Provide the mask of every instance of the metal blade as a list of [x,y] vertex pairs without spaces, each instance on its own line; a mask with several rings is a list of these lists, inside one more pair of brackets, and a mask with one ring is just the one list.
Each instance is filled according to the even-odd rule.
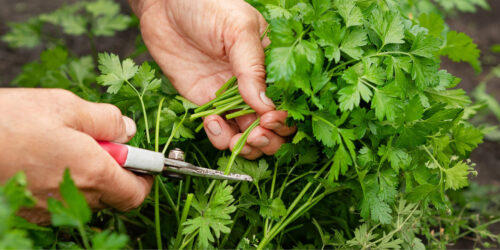
[[251,182],[253,179],[250,175],[235,174],[231,174],[225,175],[224,172],[217,170],[199,167],[183,161],[165,158],[165,164],[164,171],[171,172],[179,174],[215,179],[224,180],[247,181]]

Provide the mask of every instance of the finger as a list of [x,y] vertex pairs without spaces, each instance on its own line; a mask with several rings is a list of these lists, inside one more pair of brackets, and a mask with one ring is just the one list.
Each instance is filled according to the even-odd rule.
[[286,126],[285,123],[286,119],[288,115],[287,112],[283,111],[271,111],[266,113],[261,116],[260,125],[261,127],[272,130],[277,134],[281,136],[287,136],[291,135],[296,132],[296,128],[295,126],[291,127]]
[[204,127],[207,135],[214,147],[220,150],[224,150],[229,148],[230,142],[232,137],[237,133],[237,129],[230,124],[221,117],[217,115],[212,115],[204,118]]
[[[152,176],[139,176],[120,166],[111,155],[100,146],[95,139],[82,132],[77,132],[71,129],[61,131],[66,139],[61,142],[57,142],[59,147],[65,148],[65,152],[61,157],[61,163],[57,170],[62,171],[66,166],[70,168],[71,174],[76,186],[85,194],[88,204],[93,208],[112,207],[122,211],[126,211],[139,206],[148,195],[153,181]],[[57,176],[62,176],[62,173],[56,173]]]
[[244,131],[257,119],[257,115],[255,114],[250,114],[246,115],[238,117],[235,118],[236,123],[237,123],[240,130],[240,131]]
[[102,164],[103,171],[101,175],[105,177],[98,186],[98,190],[100,190],[102,195],[100,199],[100,202],[106,205],[117,209],[121,211],[128,211],[141,205],[149,193],[153,182],[153,177],[149,175],[137,175],[130,171],[118,165],[114,159],[95,142],[92,143],[96,144],[88,150],[93,152],[99,159],[99,164]]
[[121,143],[124,143],[131,139],[136,133],[136,127],[135,122],[131,119],[122,115],[121,111],[114,105],[103,103],[95,103],[83,101],[77,110],[77,115],[75,120],[74,118],[74,124],[73,128],[89,135],[97,140],[113,141]]
[[[269,25],[266,21],[264,17],[259,13],[258,12],[259,19],[260,31],[259,29],[261,36],[261,43],[264,48],[266,48],[271,42],[267,34]],[[262,38],[263,34],[265,36]]]
[[281,145],[285,143],[285,139],[277,135],[270,130],[258,126],[250,132],[247,142],[250,146],[258,149],[267,155],[271,155],[277,152],[281,146]]
[[[251,145],[245,144],[239,155],[247,159],[252,160],[259,158],[263,153],[259,149],[249,146]],[[236,144],[242,135],[243,134],[239,133],[232,137],[230,143],[230,149],[232,152]]]
[[260,40],[259,28],[248,25],[238,34],[233,34],[236,39],[226,39],[231,43],[226,45],[229,49],[229,59],[231,63],[233,72],[237,78],[240,93],[244,101],[256,111],[257,113],[262,114],[275,108],[275,106],[271,100],[265,94],[266,87],[265,80],[265,59],[263,47]]

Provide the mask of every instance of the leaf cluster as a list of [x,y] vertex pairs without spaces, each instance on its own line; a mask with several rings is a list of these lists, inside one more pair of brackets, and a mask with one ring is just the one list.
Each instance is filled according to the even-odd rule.
[[[91,37],[98,36],[112,36],[117,32],[127,29],[132,21],[131,17],[120,13],[120,5],[112,0],[96,0],[94,1],[81,1],[74,4],[64,6],[51,13],[45,13],[32,18],[25,22],[9,23],[10,31],[2,36],[2,40],[7,43],[10,47],[17,48],[33,48],[38,46],[43,42],[58,40],[50,36],[43,28],[47,24],[58,26],[64,34],[75,36],[86,35]],[[55,43],[60,45],[60,42]]]

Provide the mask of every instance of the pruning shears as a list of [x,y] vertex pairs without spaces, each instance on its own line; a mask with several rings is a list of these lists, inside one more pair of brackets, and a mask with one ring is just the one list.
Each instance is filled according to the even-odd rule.
[[140,173],[151,174],[158,174],[165,173],[171,176],[177,177],[185,175],[223,180],[246,181],[253,181],[252,177],[248,175],[238,174],[231,174],[225,175],[222,171],[200,167],[184,161],[184,152],[180,149],[177,148],[170,151],[167,159],[162,153],[161,153],[117,143],[102,141],[98,141],[99,145],[112,156],[119,165],[129,170]]

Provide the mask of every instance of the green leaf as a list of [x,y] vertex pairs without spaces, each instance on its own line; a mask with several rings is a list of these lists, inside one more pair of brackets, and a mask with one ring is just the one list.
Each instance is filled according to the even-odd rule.
[[336,151],[333,159],[333,163],[331,167],[330,172],[328,176],[328,180],[331,182],[338,180],[339,176],[342,175],[340,174],[345,175],[348,169],[348,166],[352,165],[353,161],[352,163],[351,157],[349,153],[345,148],[343,145],[339,145],[339,146]]
[[468,181],[467,177],[470,171],[470,168],[466,163],[462,162],[458,162],[454,167],[447,169],[445,169],[445,176],[446,174],[445,183],[445,188],[447,189],[451,189],[456,190],[464,187],[468,185]]
[[334,124],[335,121],[334,118],[325,114],[316,113],[312,119],[312,129],[314,137],[319,141],[322,142],[325,146],[332,147],[339,143],[340,141],[339,133],[338,128]]
[[362,25],[363,23],[363,15],[360,8],[356,6],[356,1],[348,0],[335,0],[334,5],[336,6],[339,13],[342,17],[343,18],[346,25],[346,27],[357,26]]
[[429,87],[435,86],[439,84],[439,77],[434,73],[438,71],[439,64],[433,60],[425,58],[413,57],[412,59],[413,63],[412,72],[412,79],[415,80],[416,85],[419,89],[423,90]]
[[293,16],[292,15],[287,9],[286,9],[276,5],[270,4],[269,4],[265,6],[268,12],[268,16],[270,19],[283,18],[287,19]]
[[60,185],[60,190],[59,190],[64,201],[64,204],[56,199],[50,198],[48,201],[48,209],[51,214],[51,218],[53,226],[68,226],[77,228],[82,226],[89,222],[91,218],[91,211],[85,199],[85,196],[78,190],[70,176],[69,169],[66,169],[64,173],[63,180]]
[[474,68],[476,72],[481,72],[481,64],[479,60],[480,55],[480,51],[477,46],[469,36],[464,33],[460,33],[453,31],[449,31],[447,35],[446,45],[440,50],[440,54],[448,56],[452,61],[457,62],[466,62],[470,64]]
[[413,42],[411,47],[410,52],[413,55],[431,59],[435,58],[439,52],[439,49],[441,45],[441,41],[438,39],[434,37],[423,34],[425,33],[419,32],[421,33],[418,33]]
[[79,12],[82,8],[82,4],[73,4],[60,8],[53,12],[48,14],[43,14],[39,16],[40,20],[62,27],[64,32],[69,35],[84,35],[87,31],[88,19],[83,16]]
[[437,37],[441,36],[441,34],[444,29],[444,20],[439,14],[433,13],[423,13],[418,17],[418,21],[420,25],[428,30],[430,35]]
[[404,169],[409,166],[412,160],[412,158],[405,150],[397,148],[391,147],[386,147],[385,145],[381,145],[383,146],[380,146],[378,151],[378,155],[382,157],[382,156],[387,155],[387,159],[390,163],[393,170],[397,172],[398,172],[400,168]]
[[307,95],[303,95],[296,99],[285,99],[281,105],[283,109],[287,111],[289,116],[296,120],[304,120],[304,116],[309,114],[310,112],[308,106],[307,99]]
[[6,42],[10,47],[15,48],[33,48],[41,44],[41,32],[42,22],[37,18],[32,18],[24,22],[14,23],[8,23],[9,28],[10,28],[9,32],[2,36],[2,41]]
[[93,236],[91,240],[93,249],[123,249],[126,245],[128,241],[128,236],[123,234],[118,234],[113,232],[107,231],[103,231]]
[[198,230],[198,246],[202,248],[208,247],[210,242],[214,242],[216,238],[220,238],[221,233],[227,234],[231,231],[228,225],[232,223],[230,214],[236,210],[236,207],[232,205],[234,199],[231,194],[233,190],[231,186],[221,183],[215,187],[212,199],[207,204],[206,199],[207,199],[203,193],[197,193],[192,202],[192,207],[198,212],[198,216],[192,219],[188,219],[184,224],[183,234],[190,234]]
[[331,62],[334,58],[335,62],[339,62],[341,55],[339,46],[344,38],[346,33],[346,29],[337,23],[321,23],[314,29],[313,34],[318,37],[317,43],[321,46],[325,48],[325,57],[329,59]]
[[371,25],[372,29],[376,32],[382,42],[381,47],[383,47],[388,44],[404,44],[404,37],[403,24],[400,19],[397,13],[384,13],[379,10],[380,9],[376,9],[372,11],[373,18],[373,22]]
[[382,89],[383,90],[376,91],[373,97],[371,104],[371,108],[375,110],[375,114],[378,120],[383,121],[385,117],[386,119],[390,121],[394,121],[396,117],[399,103],[397,99],[391,96],[386,94],[386,92]]
[[354,59],[359,59],[363,56],[364,50],[363,52],[362,46],[365,46],[367,43],[367,35],[365,31],[361,29],[352,29],[344,38],[340,46],[340,50],[349,56]]
[[138,68],[137,72],[133,78],[135,84],[141,87],[141,88],[143,92],[155,90],[160,88],[161,84],[161,80],[156,78],[155,80],[155,70],[151,68],[151,66],[146,62],[145,62]]
[[391,213],[392,211],[389,205],[378,197],[377,194],[379,187],[371,187],[365,195],[361,204],[361,216],[366,219],[370,218],[372,220],[379,223],[384,224],[389,224],[392,219]]
[[438,102],[446,103],[447,104],[451,107],[459,108],[460,107],[465,107],[471,104],[472,103],[469,97],[466,92],[462,89],[454,89],[450,90],[446,90],[442,91],[429,90],[425,92],[434,100]]
[[457,9],[463,12],[476,12],[477,8],[476,5],[484,9],[488,9],[490,8],[488,2],[485,0],[442,0],[438,2],[448,11],[450,11],[456,8]]
[[294,55],[294,51],[292,47],[280,47],[276,48],[271,48],[266,57],[267,73],[267,82],[273,82],[281,80],[291,80],[292,76],[296,69],[295,59]]
[[[271,175],[271,171],[268,168],[268,164],[266,160],[262,159],[257,162],[253,161],[249,161],[244,159],[238,156],[232,166],[232,171],[233,173],[250,175],[253,178],[253,182],[257,185],[260,180],[268,179]],[[217,164],[220,170],[224,170],[230,157],[222,157],[218,159]]]
[[121,62],[118,56],[114,54],[100,53],[99,56],[99,64],[98,68],[101,70],[102,75],[97,78],[97,82],[105,86],[109,86],[107,90],[108,93],[115,94],[119,91],[125,81],[127,81],[133,77],[134,77],[138,70],[138,68],[135,64],[131,59],[126,59]]
[[271,200],[259,201],[260,208],[259,212],[261,216],[265,217],[266,218],[277,220],[283,216],[285,216],[287,211],[285,206],[283,202],[280,198],[275,198]]
[[[368,81],[374,81],[379,82],[379,79],[374,78],[373,75],[368,75],[369,71],[364,72],[360,74],[360,67],[353,66],[344,72],[342,77],[349,85],[343,88],[339,92],[339,96],[340,109],[343,111],[352,110],[360,105],[361,98],[366,102],[370,102],[372,95],[372,90],[370,89]],[[361,66],[359,63],[357,66]]]
[[470,152],[475,148],[481,143],[483,142],[483,135],[482,131],[469,125],[460,124],[453,129],[453,144],[457,150],[459,154],[464,155],[468,154]]

